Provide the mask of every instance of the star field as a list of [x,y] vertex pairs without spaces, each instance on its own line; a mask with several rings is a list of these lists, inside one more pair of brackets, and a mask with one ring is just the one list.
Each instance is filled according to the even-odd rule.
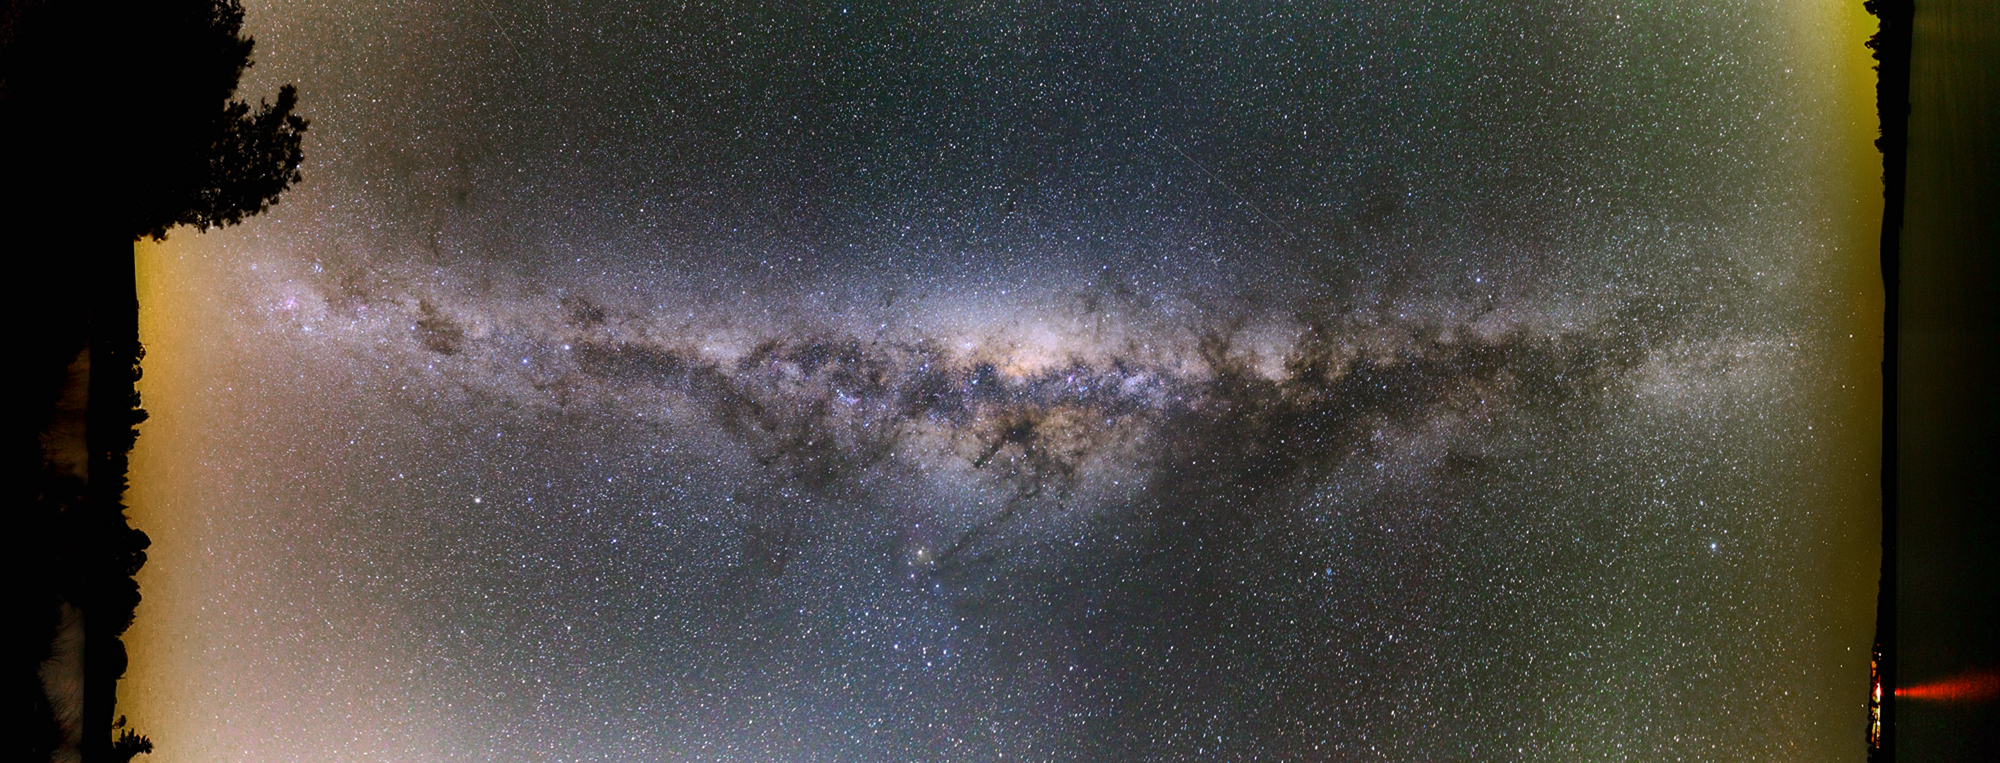
[[304,185],[258,222],[143,250],[148,424],[135,459],[135,521],[156,539],[123,697],[163,758],[595,761],[1859,760],[1875,585],[1873,237],[1866,70],[1857,10],[1698,3],[1501,10],[1455,5],[1180,4],[1156,7],[784,3],[754,7],[621,3],[562,10],[501,3],[253,6],[259,61],[245,87],[298,80],[312,124]]

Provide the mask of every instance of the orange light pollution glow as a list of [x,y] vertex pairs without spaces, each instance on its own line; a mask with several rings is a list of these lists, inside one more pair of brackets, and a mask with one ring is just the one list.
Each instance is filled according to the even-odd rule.
[[1895,690],[1895,697],[1908,699],[1947,702],[1987,702],[2000,695],[2000,671],[1984,670],[1966,673],[1946,679],[1910,686],[1900,687]]

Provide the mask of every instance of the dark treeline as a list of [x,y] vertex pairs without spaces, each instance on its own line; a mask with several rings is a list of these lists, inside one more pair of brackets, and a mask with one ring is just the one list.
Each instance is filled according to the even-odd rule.
[[1881,462],[1883,519],[1882,560],[1878,599],[1876,632],[1877,680],[1882,688],[1867,735],[1872,763],[1887,763],[1895,759],[1895,701],[1893,687],[1899,685],[1896,655],[1897,570],[1898,566],[1896,455],[1898,451],[1896,378],[1899,301],[1900,245],[1905,209],[1912,30],[1915,9],[1913,0],[1865,0],[1864,9],[1879,20],[1879,29],[1866,43],[1876,61],[1879,130],[1876,146],[1883,156],[1884,212],[1881,234],[1881,267],[1884,280],[1883,433]]
[[[2,533],[4,608],[11,623],[0,693],[12,723],[3,748],[7,759],[43,761],[68,744],[80,724],[79,750],[86,761],[125,760],[152,747],[143,735],[114,721],[116,683],[127,667],[122,637],[141,598],[133,576],[145,562],[146,534],[130,526],[123,510],[128,456],[144,415],[135,388],[144,352],[138,337],[134,241],[185,225],[203,229],[237,223],[268,208],[298,177],[305,120],[293,114],[297,93],[287,85],[271,103],[237,98],[237,82],[251,63],[253,41],[241,34],[243,12],[237,0],[175,0],[78,3],[55,0],[7,0],[0,10],[0,171],[7,191],[0,208],[10,273],[0,297],[13,341],[15,396],[0,415],[0,486],[11,526]],[[66,604],[81,615],[83,679],[81,720],[64,729],[59,711],[75,697],[49,697],[39,677]],[[58,400],[87,390],[82,438],[60,436]],[[52,451],[79,446],[83,457],[66,459]]]

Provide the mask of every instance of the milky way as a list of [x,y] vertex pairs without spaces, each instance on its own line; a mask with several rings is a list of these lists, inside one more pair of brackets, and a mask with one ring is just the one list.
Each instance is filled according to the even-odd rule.
[[1500,12],[1458,7],[887,8],[387,7],[369,11],[298,4],[251,9],[263,79],[299,82],[313,120],[306,182],[265,220],[145,251],[148,427],[135,462],[137,517],[156,540],[126,691],[164,758],[286,758],[300,743],[336,760],[1638,760],[1858,759],[1873,590],[1871,387],[1870,193],[1859,26],[1849,16],[1716,4]]

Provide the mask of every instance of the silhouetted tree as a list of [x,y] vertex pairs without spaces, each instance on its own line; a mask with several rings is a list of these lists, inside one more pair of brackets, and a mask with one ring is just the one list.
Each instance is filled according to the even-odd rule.
[[116,763],[127,763],[137,755],[153,752],[154,746],[148,737],[138,734],[132,730],[123,728],[127,722],[125,716],[121,716],[111,725],[115,729],[123,729],[111,747],[110,759]]
[[[40,524],[61,529],[57,538],[4,534],[8,604],[46,608],[55,592],[86,613],[85,761],[120,760],[116,752],[146,740],[130,733],[113,743],[111,722],[116,680],[126,667],[121,636],[140,598],[131,577],[144,562],[149,539],[126,523],[122,502],[135,425],[144,418],[135,389],[140,358],[133,242],[142,237],[162,238],[181,224],[202,229],[230,225],[268,209],[299,177],[306,120],[296,114],[298,92],[287,84],[273,102],[236,99],[237,84],[250,65],[254,41],[242,34],[244,13],[239,0],[117,0],[95,3],[58,0],[0,0],[0,153],[0,222],[6,226],[4,261],[11,272],[0,289],[0,316],[14,331],[29,390],[21,405],[6,407],[1,447],[8,507],[53,513],[32,486],[40,466],[39,430],[60,389],[65,365],[89,347],[88,484],[82,506]],[[61,564],[77,571],[65,581],[34,572]]]
[[301,139],[308,122],[293,113],[298,100],[294,86],[281,87],[275,103],[261,102],[254,112],[248,102],[233,99],[240,77],[250,66],[254,40],[242,35],[243,10],[238,0],[186,0],[142,4],[137,11],[152,31],[151,55],[136,72],[132,102],[142,106],[146,121],[136,136],[139,159],[148,169],[141,181],[130,185],[128,234],[162,239],[171,227],[190,224],[200,229],[230,225],[268,209],[300,177]]
[[153,752],[153,744],[146,736],[137,734],[130,730],[124,730],[112,745],[111,754],[111,760],[117,763],[125,763],[140,754]]
[[10,163],[25,206],[76,211],[81,216],[118,228],[129,238],[162,237],[176,225],[192,225],[202,229],[233,224],[269,208],[300,177],[301,139],[308,122],[294,113],[298,95],[292,86],[281,87],[275,102],[234,100],[239,79],[250,66],[254,40],[242,34],[243,10],[238,0],[167,0],[95,4],[16,0],[8,8],[6,67],[0,73],[0,97],[11,146],[18,149]]

